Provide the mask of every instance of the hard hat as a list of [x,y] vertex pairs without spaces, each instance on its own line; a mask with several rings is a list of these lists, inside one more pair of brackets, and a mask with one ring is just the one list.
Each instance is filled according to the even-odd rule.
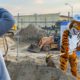
[[73,16],[73,20],[80,22],[80,14],[76,14]]
[[1,36],[5,33],[9,31],[13,26],[15,23],[13,16],[12,17],[11,13],[9,13],[6,9],[2,8],[0,8],[0,36]]

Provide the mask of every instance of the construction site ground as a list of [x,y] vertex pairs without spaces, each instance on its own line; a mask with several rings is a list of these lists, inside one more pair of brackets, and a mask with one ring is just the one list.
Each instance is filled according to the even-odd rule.
[[[7,59],[6,64],[7,67],[11,78],[11,80],[75,80],[75,78],[71,75],[70,70],[70,68],[69,68],[67,73],[65,75],[59,68],[59,56],[56,55],[60,54],[60,51],[50,51],[50,53],[54,54],[53,55],[53,60],[56,66],[56,68],[49,67],[48,68],[45,60],[46,56],[46,55],[48,52],[44,52],[44,51],[39,53],[35,53],[29,52],[27,51],[27,47],[31,44],[26,44],[22,43],[18,45],[17,42],[14,41],[10,38],[8,37],[6,38],[8,42],[9,49],[6,59]],[[0,43],[1,44],[0,46],[3,51],[5,50],[2,48],[2,39],[0,39]]]

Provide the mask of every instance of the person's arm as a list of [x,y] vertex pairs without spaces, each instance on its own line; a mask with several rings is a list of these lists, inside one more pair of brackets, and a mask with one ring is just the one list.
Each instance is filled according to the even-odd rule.
[[7,69],[5,63],[1,50],[0,53],[0,80],[11,80]]

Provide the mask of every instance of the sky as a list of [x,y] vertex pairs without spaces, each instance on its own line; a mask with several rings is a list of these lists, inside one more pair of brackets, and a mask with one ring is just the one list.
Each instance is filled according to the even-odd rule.
[[[6,8],[8,10],[14,15],[17,15],[18,13],[22,15],[26,15],[39,14],[55,13],[60,13],[62,15],[68,15],[68,11],[69,12],[71,13],[71,9],[72,9],[70,6],[68,6],[71,5],[73,8],[74,13],[79,13],[80,11],[80,0],[0,0],[0,7]],[[67,5],[64,4],[67,3],[69,4],[70,5]]]

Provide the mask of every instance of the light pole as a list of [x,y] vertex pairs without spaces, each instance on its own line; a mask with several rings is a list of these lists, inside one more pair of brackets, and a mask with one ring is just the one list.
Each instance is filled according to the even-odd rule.
[[64,4],[67,5],[71,8],[72,18],[73,16],[73,6],[71,4],[67,3]]

